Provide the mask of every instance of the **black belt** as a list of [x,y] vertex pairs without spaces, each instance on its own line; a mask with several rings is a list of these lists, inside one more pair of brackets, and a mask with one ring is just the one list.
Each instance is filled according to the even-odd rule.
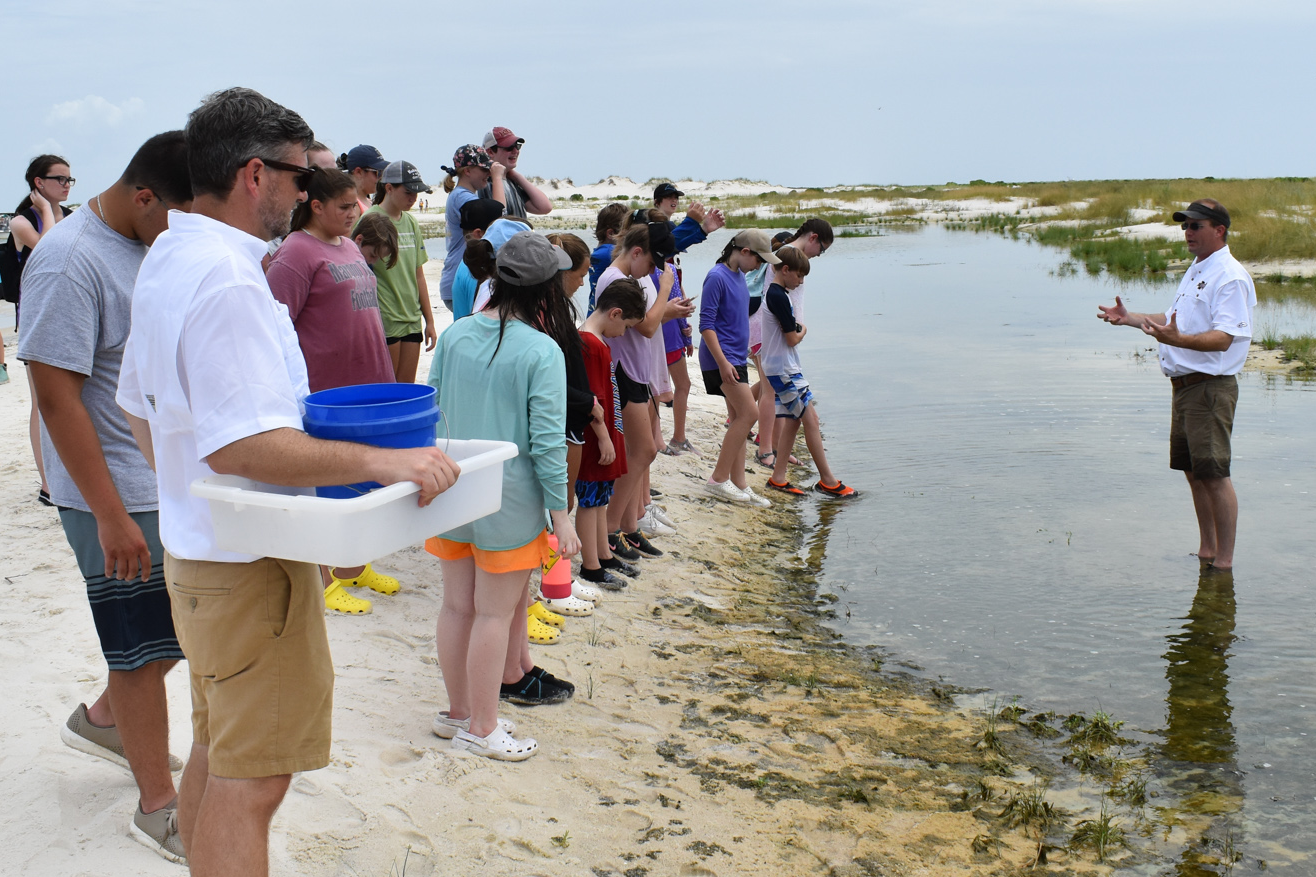
[[1183,376],[1171,377],[1170,379],[1173,389],[1179,389],[1195,385],[1202,382],[1224,378],[1230,376],[1199,373],[1192,373]]

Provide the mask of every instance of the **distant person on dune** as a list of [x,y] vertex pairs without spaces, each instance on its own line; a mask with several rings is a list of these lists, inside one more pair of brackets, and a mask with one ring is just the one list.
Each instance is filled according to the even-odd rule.
[[1232,571],[1238,508],[1230,475],[1232,427],[1238,394],[1237,376],[1245,362],[1252,334],[1252,312],[1257,300],[1252,277],[1231,254],[1226,240],[1231,222],[1227,210],[1217,201],[1202,198],[1172,216],[1181,223],[1188,249],[1196,257],[1181,280],[1175,300],[1164,314],[1130,313],[1117,295],[1114,307],[1099,306],[1099,318],[1113,325],[1135,326],[1160,342],[1159,362],[1173,389],[1170,437],[1170,467],[1184,472],[1190,487],[1200,531],[1198,558],[1203,567]]

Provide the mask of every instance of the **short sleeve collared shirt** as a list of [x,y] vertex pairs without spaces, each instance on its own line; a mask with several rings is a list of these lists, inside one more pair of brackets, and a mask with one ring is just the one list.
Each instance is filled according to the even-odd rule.
[[1193,261],[1181,281],[1174,301],[1164,315],[1175,314],[1177,327],[1182,334],[1198,334],[1217,329],[1233,336],[1233,343],[1225,351],[1199,351],[1161,344],[1159,357],[1163,374],[1173,377],[1196,373],[1219,375],[1234,375],[1241,371],[1249,348],[1252,334],[1252,312],[1257,303],[1253,279],[1225,246],[1205,259]]
[[170,212],[169,229],[159,237],[146,256],[136,282],[132,304],[132,327],[125,348],[117,395],[119,406],[150,424],[156,464],[162,544],[171,554],[182,559],[248,563],[257,557],[221,550],[216,544],[208,503],[189,494],[193,480],[214,474],[205,457],[237,440],[279,428],[302,429],[302,401],[309,392],[305,365],[287,309],[272,296],[260,264],[266,252],[266,242],[207,216]]

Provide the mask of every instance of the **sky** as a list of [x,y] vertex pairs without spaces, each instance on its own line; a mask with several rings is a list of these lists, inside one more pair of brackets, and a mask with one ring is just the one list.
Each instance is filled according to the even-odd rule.
[[48,151],[68,157],[78,182],[69,201],[84,201],[115,180],[139,144],[155,133],[180,127],[205,94],[234,85],[251,86],[300,113],[336,153],[363,142],[417,165],[428,182],[439,183],[455,149],[501,124],[526,139],[519,169],[528,175],[594,182],[612,173],[636,178],[753,179],[794,186],[1127,178],[1301,176],[1312,175],[1316,120],[1306,97],[1316,78],[1316,54],[1310,51],[1316,4],[1294,0],[972,0],[821,0],[743,4],[670,0],[658,6],[594,2],[401,2],[291,4],[237,0],[63,0],[49,5],[6,0],[0,6],[0,54],[10,60],[10,77],[0,93],[0,210],[11,210],[26,192],[22,175],[32,156]]

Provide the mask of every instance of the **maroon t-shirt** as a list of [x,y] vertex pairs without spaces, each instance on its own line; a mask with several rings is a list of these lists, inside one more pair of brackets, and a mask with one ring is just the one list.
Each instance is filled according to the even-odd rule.
[[275,298],[288,308],[306,364],[311,392],[348,385],[394,382],[394,374],[379,314],[376,277],[354,242],[344,236],[337,246],[328,244],[303,231],[290,233],[273,257],[265,275]]
[[614,408],[614,390],[612,366],[612,352],[606,343],[591,332],[581,331],[582,354],[591,391],[598,400],[605,414],[605,425],[617,455],[614,462],[606,466],[599,464],[599,442],[592,424],[584,429],[584,444],[578,480],[591,481],[612,481],[625,474],[627,470],[624,440],[617,424],[620,419]]

